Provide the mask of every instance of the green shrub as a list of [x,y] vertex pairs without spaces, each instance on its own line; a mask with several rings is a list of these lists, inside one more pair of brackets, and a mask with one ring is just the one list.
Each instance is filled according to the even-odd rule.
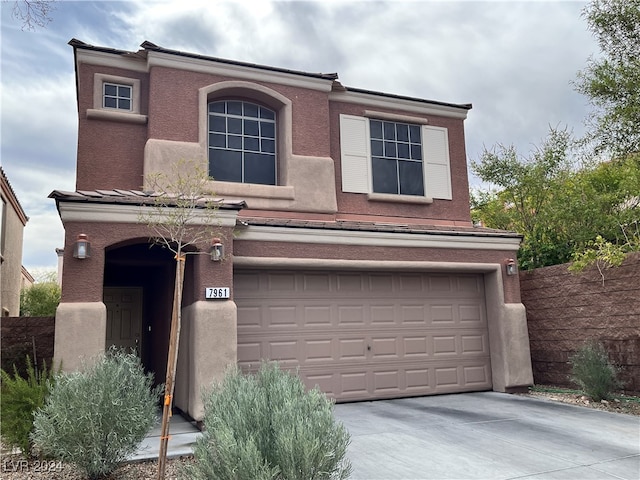
[[183,468],[184,479],[250,479],[254,480],[271,479],[296,480],[345,479],[350,474],[351,466],[345,456],[350,437],[343,425],[334,420],[332,402],[316,388],[306,392],[303,383],[296,375],[283,371],[274,363],[263,363],[256,375],[243,375],[237,370],[231,371],[222,382],[205,395],[204,435],[198,439],[194,449],[195,461]]
[[81,371],[62,375],[57,380],[44,406],[35,413],[33,441],[35,446],[48,456],[74,464],[81,469],[92,479],[100,478],[110,473],[128,456],[134,452],[137,446],[156,421],[157,403],[160,393],[159,389],[152,390],[153,376],[145,373],[139,359],[135,355],[112,349]]
[[621,384],[617,378],[618,370],[609,360],[607,352],[602,344],[593,340],[589,340],[583,344],[575,354],[570,359],[572,370],[571,380],[576,383],[583,389],[584,393],[594,401],[598,402],[604,399],[610,399],[614,391],[620,388]]
[[28,354],[26,360],[26,373],[25,378],[20,374],[16,366],[13,367],[13,376],[7,373],[4,369],[0,370],[1,387],[0,416],[0,434],[4,444],[13,448],[19,448],[25,457],[30,457],[32,449],[30,435],[33,431],[34,413],[37,409],[43,406],[45,399],[54,380],[53,372],[47,370],[46,363],[40,371],[34,367]]

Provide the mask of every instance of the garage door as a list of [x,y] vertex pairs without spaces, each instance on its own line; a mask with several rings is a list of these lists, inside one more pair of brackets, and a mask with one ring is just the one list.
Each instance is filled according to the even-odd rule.
[[489,347],[482,275],[402,273],[251,271],[240,270],[234,274],[234,298],[238,308],[238,361],[243,370],[255,370],[261,359],[278,360],[283,367],[297,368],[307,387],[316,386],[338,401],[363,400],[491,389]]

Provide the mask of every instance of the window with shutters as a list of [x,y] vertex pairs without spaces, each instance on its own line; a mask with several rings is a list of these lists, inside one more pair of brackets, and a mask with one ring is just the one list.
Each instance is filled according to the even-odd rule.
[[395,198],[422,203],[427,203],[434,199],[452,199],[448,139],[447,128],[341,114],[340,119],[340,128],[342,183],[342,192],[369,194],[370,199],[380,199],[380,194],[391,200]]

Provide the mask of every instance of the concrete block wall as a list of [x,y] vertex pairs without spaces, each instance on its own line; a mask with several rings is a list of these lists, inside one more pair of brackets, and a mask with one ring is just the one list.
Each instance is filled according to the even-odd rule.
[[580,274],[573,274],[567,270],[568,264],[542,268],[520,274],[522,301],[526,307],[534,380],[536,384],[572,385],[568,379],[570,372],[569,357],[588,339],[593,338],[601,341],[606,348],[612,361],[622,368],[621,378],[625,385],[625,390],[631,393],[640,393],[640,253],[629,254],[621,267],[607,269],[603,271],[605,277],[604,282],[596,267],[592,267]]
[[1,367],[12,374],[14,362],[20,371],[23,367],[27,353],[33,361],[34,357],[34,345],[39,367],[45,362],[49,369],[52,364],[54,345],[55,317],[1,317],[0,322]]

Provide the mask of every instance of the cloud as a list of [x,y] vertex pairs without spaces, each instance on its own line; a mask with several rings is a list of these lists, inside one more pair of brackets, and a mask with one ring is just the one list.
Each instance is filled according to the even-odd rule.
[[62,247],[63,231],[53,202],[45,197],[54,189],[74,189],[77,125],[73,53],[67,43],[73,36],[88,43],[134,51],[146,39],[167,48],[297,70],[328,73],[336,71],[347,86],[455,103],[474,103],[465,125],[468,157],[477,161],[484,145],[489,147],[497,143],[513,144],[524,154],[545,136],[549,125],[566,124],[580,134],[589,108],[586,100],[573,91],[570,83],[597,47],[580,15],[585,2],[367,1],[254,1],[157,1],[138,0],[122,2],[101,1],[59,2],[47,29],[24,33],[8,13],[6,2],[2,2],[2,163],[31,221],[25,231],[25,267],[56,266],[54,247]]

